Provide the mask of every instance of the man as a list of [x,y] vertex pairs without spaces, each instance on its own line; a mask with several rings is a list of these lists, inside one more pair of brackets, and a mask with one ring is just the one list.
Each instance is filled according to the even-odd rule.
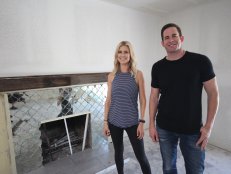
[[[163,174],[177,174],[177,169],[176,165],[177,157],[177,149],[178,141],[185,163],[186,174],[202,174],[204,170],[205,150],[214,122],[218,107],[219,97],[216,79],[211,62],[206,56],[199,54],[186,51],[182,48],[184,37],[179,26],[173,23],[164,25],[161,31],[162,45],[165,49],[167,53],[166,57],[155,63],[152,68],[152,76],[150,100],[149,107],[150,121],[149,130],[150,136],[155,143],[159,141],[161,154],[163,161]],[[207,101],[208,105],[207,110],[207,118],[205,124],[202,123],[202,89],[205,89],[207,96]]]

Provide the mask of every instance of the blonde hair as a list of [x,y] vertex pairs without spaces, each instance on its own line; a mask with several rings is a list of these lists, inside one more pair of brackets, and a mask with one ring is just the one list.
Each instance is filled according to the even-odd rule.
[[116,48],[115,54],[114,57],[114,68],[112,72],[114,76],[117,72],[120,72],[120,64],[117,58],[118,58],[118,52],[121,46],[127,46],[130,52],[129,70],[132,75],[136,78],[137,72],[135,57],[134,51],[132,46],[130,42],[128,41],[121,41]]

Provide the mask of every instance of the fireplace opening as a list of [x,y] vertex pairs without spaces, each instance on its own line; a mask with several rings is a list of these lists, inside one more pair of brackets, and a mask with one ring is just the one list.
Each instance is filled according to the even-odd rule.
[[43,166],[51,161],[57,160],[73,154],[83,150],[86,148],[90,148],[92,147],[92,143],[90,115],[89,113],[85,114],[82,114],[66,116],[55,118],[56,119],[42,121],[40,128],[42,144],[41,145],[43,161]]

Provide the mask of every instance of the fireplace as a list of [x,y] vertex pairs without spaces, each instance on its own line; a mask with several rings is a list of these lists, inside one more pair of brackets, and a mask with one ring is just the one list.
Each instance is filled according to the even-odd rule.
[[44,165],[51,161],[57,160],[73,154],[79,151],[83,151],[86,148],[92,148],[91,123],[91,118],[90,113],[80,113],[82,114],[77,114],[66,116],[59,117],[54,119],[42,121],[40,127],[42,144],[41,144],[43,160]]

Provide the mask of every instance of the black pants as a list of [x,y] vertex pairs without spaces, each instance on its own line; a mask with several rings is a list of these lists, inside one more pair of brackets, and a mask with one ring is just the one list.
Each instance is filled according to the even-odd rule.
[[69,115],[73,114],[73,108],[71,104],[68,100],[63,100],[61,103],[62,110],[61,111],[58,115],[58,117]]
[[124,164],[123,153],[124,149],[123,140],[123,135],[124,129],[127,133],[130,141],[136,157],[141,167],[143,174],[151,174],[151,170],[150,165],[147,158],[144,150],[144,146],[143,139],[141,139],[141,140],[137,138],[137,129],[138,125],[126,128],[120,128],[113,125],[109,123],[109,127],[113,144],[115,152],[115,161],[118,173],[119,174],[124,174],[123,170],[124,168]]

